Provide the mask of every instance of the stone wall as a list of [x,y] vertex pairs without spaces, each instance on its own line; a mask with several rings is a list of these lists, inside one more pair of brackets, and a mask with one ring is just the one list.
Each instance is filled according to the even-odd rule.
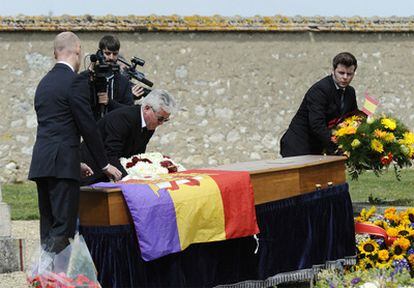
[[[358,103],[362,106],[364,91],[376,96],[381,100],[380,110],[397,116],[410,127],[414,128],[413,102],[414,39],[412,32],[388,33],[324,33],[304,32],[288,33],[284,32],[274,33],[218,32],[214,33],[138,32],[116,33],[121,41],[121,51],[128,57],[137,56],[146,60],[145,67],[141,71],[159,88],[168,90],[178,99],[181,108],[171,121],[159,128],[150,142],[147,151],[159,151],[172,157],[188,168],[213,166],[228,163],[278,157],[279,140],[297,109],[306,90],[315,82],[329,73],[333,56],[342,51],[350,51],[358,58],[359,66],[353,84],[357,91]],[[56,33],[40,32],[1,32],[0,37],[0,50],[3,54],[0,66],[0,181],[21,181],[26,179],[36,132],[36,117],[33,107],[33,99],[36,86],[42,77],[53,65],[52,41]],[[79,33],[84,53],[95,52],[98,40],[104,33],[91,32]]]

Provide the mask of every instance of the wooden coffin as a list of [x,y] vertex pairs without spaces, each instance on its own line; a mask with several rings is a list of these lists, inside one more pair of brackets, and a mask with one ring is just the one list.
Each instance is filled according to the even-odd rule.
[[[337,156],[305,155],[307,156],[302,156],[282,158],[274,160],[265,160],[224,165],[208,169],[239,171],[248,171],[251,176],[251,180],[254,191],[255,200],[255,204],[260,204],[311,192],[318,186],[325,188],[329,185],[333,185],[345,183],[346,179],[345,172],[345,157]],[[89,187],[81,187],[79,215],[81,225],[92,226],[124,225],[132,222],[129,212],[121,191],[117,188],[113,188],[97,189]]]

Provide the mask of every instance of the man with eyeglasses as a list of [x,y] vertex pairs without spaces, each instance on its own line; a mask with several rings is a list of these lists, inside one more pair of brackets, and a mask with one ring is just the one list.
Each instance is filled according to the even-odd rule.
[[[104,116],[98,123],[98,126],[105,148],[110,163],[116,167],[123,173],[123,177],[127,175],[125,170],[120,163],[119,158],[124,157],[130,157],[137,154],[145,153],[146,147],[156,128],[169,120],[170,115],[177,110],[176,100],[166,91],[162,90],[154,89],[143,99],[141,105],[120,108],[113,111]],[[91,156],[91,152],[86,145],[81,145],[81,160],[93,169],[96,164]],[[95,174],[83,179],[82,185],[87,185],[98,182],[110,180],[100,172]]]
[[280,142],[280,153],[284,157],[312,154],[335,154],[336,146],[331,140],[331,133],[330,124],[340,118],[354,111],[358,111],[355,92],[354,88],[350,84],[355,74],[357,67],[357,60],[350,52],[342,52],[335,56],[332,63],[333,65],[331,75],[327,76],[316,83],[308,90],[297,112]]

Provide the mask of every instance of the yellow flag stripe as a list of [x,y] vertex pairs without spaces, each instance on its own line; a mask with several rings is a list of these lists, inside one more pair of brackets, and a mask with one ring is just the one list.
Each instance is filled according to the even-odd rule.
[[207,175],[203,175],[199,186],[179,185],[179,189],[175,190],[170,190],[170,194],[174,204],[175,208],[179,238],[182,250],[189,246],[191,243],[195,243],[226,240],[225,229],[225,225],[224,210],[220,191],[215,181]]

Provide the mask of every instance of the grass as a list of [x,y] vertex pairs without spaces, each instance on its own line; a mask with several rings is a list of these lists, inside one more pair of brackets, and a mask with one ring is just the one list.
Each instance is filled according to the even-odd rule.
[[414,206],[414,169],[403,169],[401,172],[401,181],[396,180],[393,168],[378,177],[371,172],[366,172],[362,174],[358,180],[352,180],[348,179],[350,194],[353,202],[366,202],[370,198],[372,198],[371,204],[375,204],[386,203],[391,206],[393,205]]
[[11,216],[12,220],[28,220],[39,219],[38,206],[37,193],[36,186],[34,182],[24,182],[26,183],[12,184],[2,184],[2,191],[3,201],[9,204],[11,209]]
[[[384,173],[380,178],[376,177],[373,173],[367,172],[361,175],[357,181],[348,179],[351,197],[353,202],[367,202],[370,197],[374,200],[373,204],[377,204],[381,202],[385,202],[389,205],[393,205],[414,206],[414,169],[404,169],[401,173],[401,181],[396,180],[393,170]],[[28,182],[17,184],[2,184],[3,201],[7,203],[11,206],[11,213],[12,220],[31,220],[39,218],[38,209],[36,185],[32,182]]]

